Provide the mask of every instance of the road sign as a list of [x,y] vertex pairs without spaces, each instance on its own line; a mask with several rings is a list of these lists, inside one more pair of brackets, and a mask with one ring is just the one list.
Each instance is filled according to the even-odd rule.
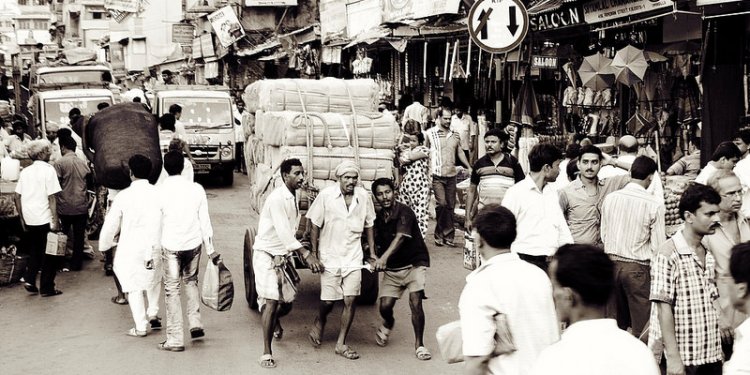
[[529,18],[525,7],[520,0],[477,0],[470,10],[468,20],[468,29],[473,42],[485,51],[493,53],[503,53],[513,50],[518,47],[526,36],[529,26]]

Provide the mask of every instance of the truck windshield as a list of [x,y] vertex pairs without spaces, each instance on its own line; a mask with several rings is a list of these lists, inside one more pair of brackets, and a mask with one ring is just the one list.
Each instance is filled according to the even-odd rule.
[[100,70],[91,70],[87,71],[62,71],[50,72],[38,75],[38,80],[37,84],[41,85],[60,84],[83,84],[87,83],[96,84],[103,84],[105,80],[103,76],[110,73],[109,72]]
[[170,106],[174,104],[179,104],[182,108],[182,114],[180,120],[187,128],[207,128],[232,127],[232,120],[231,101],[227,98],[191,98],[181,97],[179,98],[164,98],[163,112],[167,113]]
[[47,124],[65,125],[69,123],[69,119],[68,114],[71,109],[76,108],[80,109],[83,115],[89,115],[95,113],[97,110],[97,105],[100,103],[105,102],[111,105],[113,100],[109,97],[85,97],[83,98],[70,98],[50,99],[44,100],[44,117]]

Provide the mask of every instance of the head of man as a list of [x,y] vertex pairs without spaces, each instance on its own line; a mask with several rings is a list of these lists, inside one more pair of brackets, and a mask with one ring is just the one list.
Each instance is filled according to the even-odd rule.
[[437,122],[441,128],[445,130],[449,130],[452,114],[450,108],[446,107],[439,107],[436,114]]
[[628,154],[633,155],[637,154],[638,150],[638,144],[637,140],[634,136],[630,135],[626,135],[621,137],[618,143],[618,149],[621,155],[626,155]]
[[581,154],[581,150],[582,146],[579,144],[575,143],[567,144],[564,155],[566,159],[571,160],[578,158]]
[[359,169],[357,165],[353,162],[348,160],[343,162],[338,165],[335,171],[335,176],[337,177],[339,184],[341,190],[344,195],[348,195],[353,194],[354,190],[358,183],[359,177]]
[[577,179],[580,174],[580,172],[578,168],[578,160],[574,158],[567,164],[566,169],[566,173],[569,181],[573,181]]
[[75,152],[76,148],[77,147],[76,142],[72,137],[68,136],[62,137],[62,135],[59,139],[60,148],[63,155]]
[[23,140],[27,129],[27,125],[22,121],[14,121],[12,125],[12,130],[13,134],[17,136],[21,139]]
[[516,218],[508,209],[500,205],[494,204],[490,204],[480,209],[473,220],[472,238],[477,249],[485,261],[498,254],[510,251],[510,247],[517,235],[516,228]]
[[651,183],[657,170],[657,165],[655,161],[647,156],[644,155],[636,157],[631,167],[630,174],[632,179],[636,181],[640,181],[643,187],[648,187]]
[[99,111],[104,109],[110,106],[110,104],[106,102],[102,102],[98,104],[97,105],[97,110]]
[[152,165],[151,161],[145,156],[140,154],[134,154],[128,161],[128,165],[131,178],[134,181],[140,179],[147,179],[151,173]]
[[698,235],[703,236],[715,233],[720,224],[719,211],[719,205],[721,202],[721,196],[712,188],[708,186],[700,184],[694,184],[686,189],[681,198],[678,207],[680,213],[680,217],[685,221],[685,226]]
[[48,123],[45,129],[46,133],[46,137],[50,142],[54,142],[56,138],[57,140],[59,128],[58,124]]
[[280,166],[280,172],[282,179],[284,183],[290,191],[294,191],[302,187],[304,180],[304,169],[300,160],[295,158],[283,160]]
[[553,296],[559,319],[563,322],[569,323],[575,323],[592,310],[603,313],[608,302],[614,286],[614,264],[601,248],[591,245],[575,244],[577,245],[564,245],[557,250],[550,265],[549,274],[553,289]]
[[48,162],[50,157],[52,149],[50,142],[46,140],[36,140],[29,143],[27,147],[27,151],[29,158],[33,161],[41,161]]
[[598,147],[591,145],[587,145],[580,148],[580,155],[577,163],[581,178],[591,181],[596,180],[600,169],[601,168],[602,152]]
[[457,118],[462,119],[464,115],[465,111],[465,108],[462,106],[458,106],[455,110],[455,114]]
[[541,143],[534,146],[528,154],[529,164],[529,168],[532,173],[541,173],[544,177],[545,182],[554,182],[559,175],[560,169],[559,165],[563,158],[563,156],[560,150],[552,144]]
[[694,136],[689,139],[688,144],[688,152],[689,154],[693,154],[700,151],[701,145],[701,138],[699,137],[694,137]]
[[72,124],[76,122],[78,118],[82,116],[82,114],[79,108],[72,108],[69,112],[68,116],[71,124]]
[[170,151],[174,150],[179,152],[183,155],[187,149],[186,143],[184,140],[174,137],[170,142],[168,146],[168,151]]
[[166,130],[174,132],[175,130],[176,118],[173,114],[169,113],[168,113],[161,116],[158,121],[160,126],[161,130]]
[[750,243],[742,243],[733,247],[730,258],[729,267],[734,284],[730,286],[730,300],[736,309],[746,314],[750,313]]
[[717,169],[724,169],[731,170],[743,155],[740,150],[733,142],[726,141],[719,144],[712,155],[711,160]]
[[170,177],[171,176],[180,175],[184,168],[184,157],[181,151],[172,150],[167,152],[164,156],[164,168]]
[[750,129],[745,129],[738,131],[734,138],[733,142],[738,148],[743,157],[748,154],[750,147]]
[[739,179],[734,172],[730,170],[720,169],[712,175],[707,182],[707,185],[714,189],[721,197],[721,203],[719,204],[719,208],[722,213],[738,213],[742,206],[742,187]]
[[374,181],[371,188],[374,196],[376,200],[382,208],[387,210],[391,209],[394,203],[395,199],[395,186],[392,179],[387,178],[379,178]]
[[175,117],[175,119],[179,120],[181,116],[182,111],[182,107],[180,105],[176,104],[172,104],[169,108],[169,113]]
[[504,131],[498,128],[494,128],[487,131],[484,137],[486,154],[492,157],[502,152],[505,148],[510,138],[508,134]]

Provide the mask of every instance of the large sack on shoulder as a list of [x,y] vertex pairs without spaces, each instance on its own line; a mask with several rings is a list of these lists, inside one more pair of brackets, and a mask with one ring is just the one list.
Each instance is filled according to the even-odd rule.
[[162,157],[159,143],[158,126],[155,117],[139,103],[128,102],[114,105],[97,112],[89,121],[86,127],[87,143],[95,152],[94,161],[94,166],[97,183],[112,189],[123,189],[131,185],[127,167],[129,158],[136,154],[140,154],[149,158],[152,164],[152,171],[148,181],[155,183],[158,178],[162,168]]

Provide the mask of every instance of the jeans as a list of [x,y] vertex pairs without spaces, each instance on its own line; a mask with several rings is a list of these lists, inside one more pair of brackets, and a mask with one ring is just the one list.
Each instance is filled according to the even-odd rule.
[[181,280],[184,287],[187,300],[186,304],[189,328],[202,328],[199,309],[200,301],[198,285],[198,269],[200,258],[201,246],[194,249],[179,251],[164,249],[162,254],[163,264],[165,293],[167,346],[184,346],[183,320],[180,293]]
[[88,218],[87,214],[83,214],[79,215],[59,215],[62,232],[68,234],[72,227],[73,253],[70,264],[72,270],[79,270],[82,268],[84,241],[85,232]]
[[607,312],[608,317],[615,318],[620,329],[626,330],[630,327],[634,336],[638,338],[647,326],[650,316],[651,303],[649,299],[650,289],[650,266],[636,263],[618,260],[614,260],[615,288],[608,307]]
[[39,289],[41,293],[52,293],[55,289],[55,284],[54,282],[57,270],[57,266],[60,257],[45,254],[47,239],[47,235],[50,231],[50,224],[46,224],[38,226],[27,225],[26,241],[27,251],[29,259],[26,271],[24,275],[25,282],[36,285],[37,272],[41,269],[41,273]]
[[[685,375],[721,375],[723,370],[722,369],[722,362],[716,362],[695,366],[685,366]],[[663,375],[667,374],[666,373],[666,360],[663,356],[660,365],[660,370]]]
[[436,203],[436,224],[434,232],[434,236],[436,240],[453,241],[455,236],[454,219],[454,211],[456,200],[456,177],[442,177],[433,175],[432,185]]

